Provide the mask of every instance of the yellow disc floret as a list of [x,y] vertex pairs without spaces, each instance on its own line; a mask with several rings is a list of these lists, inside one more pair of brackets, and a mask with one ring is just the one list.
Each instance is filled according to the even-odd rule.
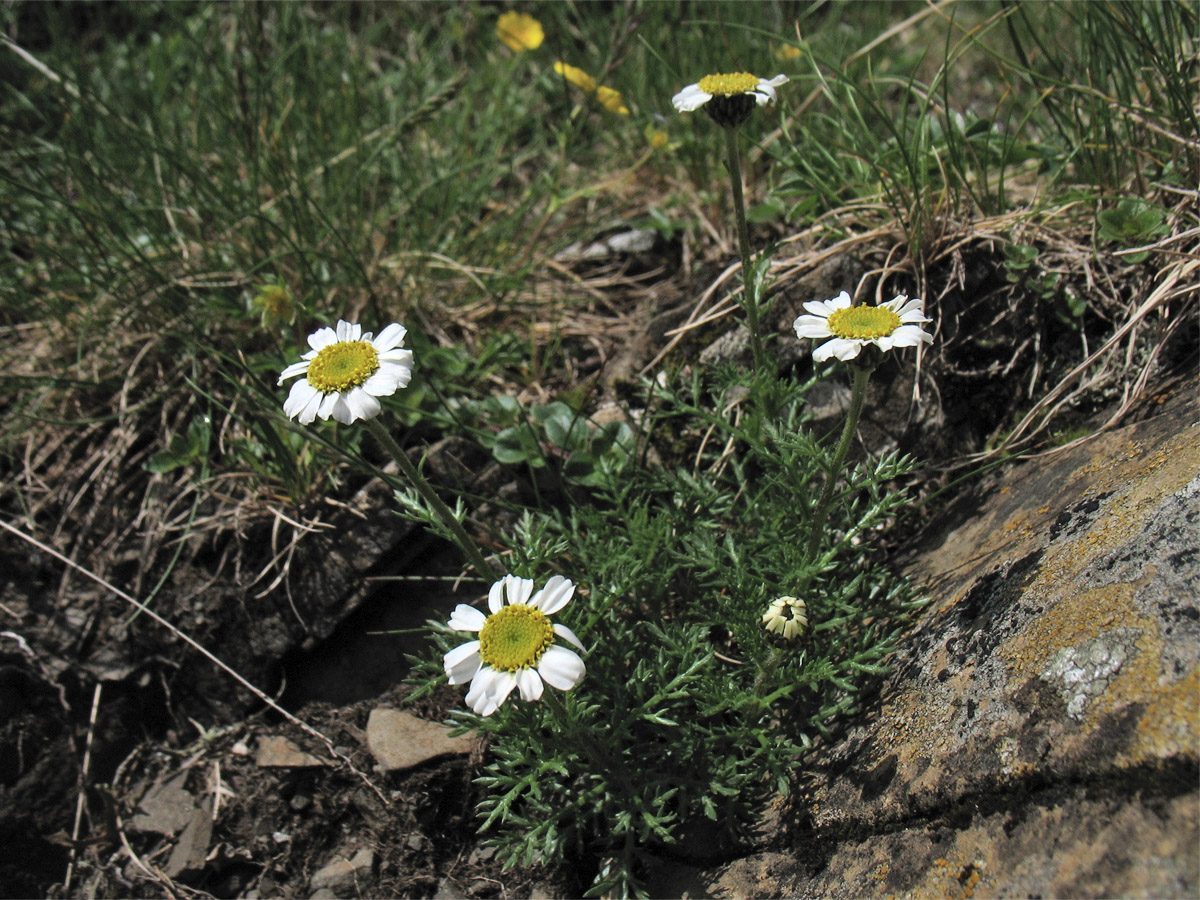
[[715,96],[729,96],[748,93],[754,90],[761,82],[757,76],[743,72],[728,74],[714,74],[703,77],[698,83],[698,87],[705,93]]
[[340,341],[324,347],[310,363],[307,372],[307,382],[322,393],[343,392],[363,385],[380,367],[378,353],[372,344],[364,341]]
[[536,608],[523,605],[509,605],[488,617],[480,632],[480,657],[483,663],[496,670],[512,672],[536,666],[542,655],[554,642],[553,627],[547,617]]
[[901,324],[899,316],[894,312],[884,307],[864,306],[854,306],[834,311],[828,318],[828,327],[836,337],[855,340],[869,340],[885,337],[892,334]]

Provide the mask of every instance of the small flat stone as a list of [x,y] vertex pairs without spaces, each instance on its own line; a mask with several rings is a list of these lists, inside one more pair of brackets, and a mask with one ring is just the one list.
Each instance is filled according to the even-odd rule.
[[328,766],[328,762],[308,753],[283,736],[268,736],[259,738],[255,760],[259,767],[311,767]]
[[197,808],[196,797],[184,787],[188,772],[178,772],[163,781],[157,782],[147,790],[138,804],[137,810],[130,823],[131,829],[138,832],[150,832],[168,836],[175,835],[187,826]]
[[359,880],[369,875],[375,860],[374,852],[369,848],[362,848],[351,857],[339,856],[315,873],[310,880],[310,888],[315,898],[317,892],[327,891],[337,896],[345,892],[354,892]]
[[418,718],[406,712],[384,708],[376,708],[370,713],[366,734],[368,748],[380,767],[387,771],[407,769],[439,756],[470,754],[476,745],[476,738],[468,735],[450,738],[448,726]]
[[190,877],[203,871],[207,858],[212,832],[212,815],[211,796],[202,805],[192,810],[188,822],[168,859],[164,872],[169,878]]

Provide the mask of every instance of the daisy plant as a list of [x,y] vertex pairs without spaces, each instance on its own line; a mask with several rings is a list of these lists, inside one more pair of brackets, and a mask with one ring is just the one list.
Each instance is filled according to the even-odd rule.
[[745,72],[726,74],[710,74],[674,95],[672,102],[677,111],[690,112],[702,108],[722,129],[725,141],[727,164],[732,187],[743,279],[743,307],[746,312],[750,332],[752,353],[756,370],[762,371],[764,361],[759,322],[759,289],[752,272],[749,237],[742,183],[739,130],[757,107],[774,103],[777,96],[775,89],[790,80],[783,73],[769,80]]
[[325,420],[331,418],[348,425],[361,420],[389,454],[436,518],[460,547],[480,576],[486,576],[492,571],[476,544],[467,534],[460,521],[423,477],[388,431],[377,419],[382,409],[379,398],[389,396],[410,383],[413,365],[413,352],[402,347],[407,329],[398,323],[389,324],[377,337],[371,332],[364,332],[360,324],[339,320],[336,328],[322,327],[308,337],[309,350],[300,361],[285,367],[278,380],[279,386],[292,377],[304,376],[293,383],[284,405],[286,415],[307,426],[318,418]]
[[823,301],[809,301],[804,304],[805,313],[796,318],[793,326],[800,339],[825,340],[813,352],[813,360],[818,363],[833,358],[849,363],[853,373],[852,395],[841,438],[836,448],[823,490],[812,518],[807,546],[809,557],[815,556],[836,484],[860,418],[870,376],[886,352],[903,347],[918,347],[923,343],[932,343],[933,337],[920,326],[931,321],[924,314],[923,301],[901,294],[879,306],[854,305],[848,292],[843,291],[834,299]]

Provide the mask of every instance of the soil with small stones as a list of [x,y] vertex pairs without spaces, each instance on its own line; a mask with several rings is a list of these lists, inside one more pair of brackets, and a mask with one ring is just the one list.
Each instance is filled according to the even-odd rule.
[[[406,654],[430,655],[420,634],[382,634],[413,628],[482,593],[480,585],[448,586],[455,557],[393,513],[391,493],[379,483],[349,482],[339,504],[308,514],[309,531],[292,545],[279,539],[277,520],[266,517],[189,537],[172,565],[139,566],[137,555],[107,573],[108,581],[143,598],[162,579],[147,610],[140,610],[55,556],[6,534],[0,540],[4,619],[0,640],[0,896],[129,896],[301,897],[332,896],[492,897],[579,896],[592,877],[586,869],[501,868],[477,835],[478,776],[486,753],[435,758],[406,771],[382,773],[366,746],[365,729],[372,708],[399,707],[436,722],[462,703],[461,691],[446,687],[408,703]],[[977,450],[1019,411],[1016,399],[1035,359],[1010,367],[997,345],[1015,346],[1003,308],[990,309],[991,332],[963,326],[965,286],[943,301],[943,348],[920,378],[926,400],[915,402],[912,363],[889,360],[874,379],[862,433],[868,447],[912,451],[933,462],[928,481],[912,487],[925,495],[951,480],[940,464]],[[480,496],[520,498],[531,486],[464,440],[438,444],[427,463],[436,481]],[[805,377],[808,363],[785,337],[802,298],[832,296],[866,269],[842,258],[792,287],[776,303],[781,364],[786,377]],[[609,350],[631,372],[654,356],[663,335],[683,319],[677,311],[647,313],[646,343]],[[161,617],[288,709],[321,738],[282,716],[154,616]],[[321,765],[261,765],[255,750],[267,737],[284,737]],[[1160,360],[1157,381],[1165,385],[1186,368],[1197,338],[1187,330]],[[177,818],[146,819],[156,785],[173,784]],[[1043,322],[1043,358],[1078,338],[1067,326]],[[88,527],[116,527],[139,513],[135,507],[105,509]],[[694,366],[720,334],[680,344],[678,356]],[[346,880],[321,888],[331,862],[359,859]],[[965,266],[980,294],[1000,268],[994,263]],[[55,546],[83,548],[94,535],[70,533],[70,509]],[[735,360],[745,350],[735,342],[708,354]],[[1102,399],[1080,407],[1079,422],[1106,405]],[[366,577],[408,575],[404,582],[368,583]],[[837,402],[824,427],[837,427]]]

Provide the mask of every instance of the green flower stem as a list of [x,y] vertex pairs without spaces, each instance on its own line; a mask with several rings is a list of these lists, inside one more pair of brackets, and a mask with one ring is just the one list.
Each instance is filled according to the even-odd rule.
[[747,313],[755,371],[763,371],[763,356],[759,324],[758,303],[751,266],[751,257],[743,191],[739,142],[739,130],[737,126],[727,126],[722,128],[725,138],[728,168],[732,185],[740,254],[742,263],[743,305]]
[[371,432],[395,460],[401,471],[452,534],[478,575],[486,579],[492,577],[496,571],[486,560],[478,546],[465,530],[454,514],[413,465],[403,450],[377,418],[364,420]]
[[854,377],[851,402],[840,441],[835,451],[834,458],[829,470],[827,480],[812,520],[807,546],[807,556],[814,561],[821,541],[822,532],[835,489],[837,481],[855,433],[863,407],[869,379],[872,369],[852,366]]

